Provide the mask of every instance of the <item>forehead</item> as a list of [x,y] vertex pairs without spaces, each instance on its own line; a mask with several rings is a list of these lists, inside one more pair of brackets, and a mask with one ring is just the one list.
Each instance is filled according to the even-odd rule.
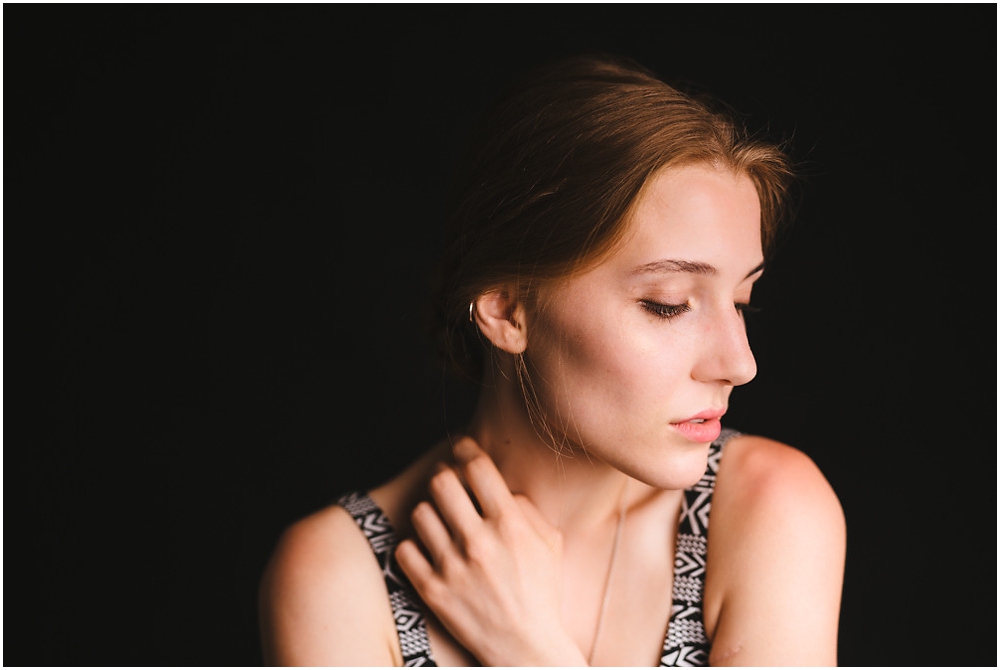
[[646,183],[635,202],[622,240],[606,257],[578,273],[536,286],[537,295],[543,304],[557,298],[575,295],[595,297],[609,291],[626,290],[671,276],[701,277],[729,284],[742,282],[761,268],[763,260],[759,198],[752,181],[746,175],[706,165],[667,168],[655,174]]
[[750,178],[744,174],[707,165],[693,165],[666,169],[651,177],[638,197],[630,218],[629,231],[620,250],[608,261],[617,265],[641,265],[664,259],[672,259],[698,263],[707,263],[722,270],[735,264],[735,271],[747,271],[742,266],[749,262],[751,268],[762,260],[760,233],[760,204],[758,194]]

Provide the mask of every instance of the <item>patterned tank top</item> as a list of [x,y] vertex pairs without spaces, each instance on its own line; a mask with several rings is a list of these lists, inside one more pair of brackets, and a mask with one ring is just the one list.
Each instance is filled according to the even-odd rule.
[[[683,498],[674,561],[674,572],[671,615],[660,655],[660,666],[707,666],[710,644],[704,629],[702,600],[707,550],[707,535],[712,496],[719,464],[725,444],[739,432],[724,428],[721,435],[710,447],[706,471],[698,483],[686,490]],[[425,606],[403,573],[395,557],[395,549],[399,540],[387,517],[366,492],[356,491],[341,496],[336,502],[351,514],[368,540],[383,572],[397,629],[404,666],[436,666],[430,647],[425,616]]]

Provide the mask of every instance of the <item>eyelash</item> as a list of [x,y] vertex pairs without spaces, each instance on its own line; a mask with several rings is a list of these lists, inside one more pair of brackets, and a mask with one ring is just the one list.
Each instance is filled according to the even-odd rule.
[[666,320],[672,319],[690,310],[690,306],[686,303],[678,305],[664,304],[648,300],[641,300],[640,303],[645,310],[653,315]]
[[[679,305],[663,304],[648,300],[641,300],[640,303],[646,311],[656,316],[665,320],[669,320],[688,312],[691,308],[689,304],[685,303]],[[753,306],[747,303],[735,303],[736,310],[742,315],[745,320],[748,315],[759,313],[761,308]]]

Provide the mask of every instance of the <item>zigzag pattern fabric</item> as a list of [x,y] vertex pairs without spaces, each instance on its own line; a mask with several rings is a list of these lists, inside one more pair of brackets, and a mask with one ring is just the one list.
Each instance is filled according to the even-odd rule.
[[707,538],[711,501],[724,445],[739,432],[725,428],[718,438],[710,447],[706,472],[698,483],[685,491],[675,551],[672,613],[663,647],[660,666],[707,666],[711,646],[704,629],[702,601],[707,550]]
[[356,491],[345,494],[337,500],[337,504],[346,509],[352,516],[368,540],[382,568],[393,612],[405,667],[436,666],[431,653],[427,631],[423,604],[400,568],[395,557],[395,550],[399,540],[386,515],[365,492]]
[[[727,441],[740,433],[725,428],[721,435],[710,447],[707,469],[699,483],[685,491],[675,552],[672,613],[663,646],[660,666],[707,666],[710,644],[704,632],[702,601],[709,515],[716,476],[723,449]],[[396,561],[394,552],[399,540],[385,514],[364,491],[354,491],[341,496],[336,502],[351,514],[368,540],[382,568],[395,619],[405,667],[437,666],[431,653],[427,632],[424,605]]]

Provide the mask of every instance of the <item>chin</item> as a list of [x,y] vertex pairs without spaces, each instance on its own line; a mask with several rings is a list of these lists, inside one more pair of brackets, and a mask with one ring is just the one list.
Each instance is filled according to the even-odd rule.
[[688,446],[682,453],[671,453],[669,457],[658,459],[656,465],[652,468],[642,468],[647,477],[633,476],[654,487],[669,490],[687,489],[698,483],[702,478],[708,466],[708,454],[710,443],[706,443],[698,448],[692,448]]

